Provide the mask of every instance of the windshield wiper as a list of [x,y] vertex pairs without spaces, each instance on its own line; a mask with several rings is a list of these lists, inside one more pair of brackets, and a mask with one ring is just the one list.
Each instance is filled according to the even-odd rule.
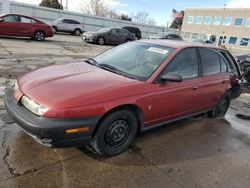
[[111,65],[107,64],[98,64],[98,67],[102,68],[106,70],[111,71],[118,74],[128,78],[139,80],[143,80],[143,79],[136,76],[134,76],[130,74],[124,72]]
[[113,72],[121,74],[125,74],[124,73],[115,67],[111,65],[107,64],[98,64],[99,67]]
[[98,64],[98,63],[94,58],[90,58],[86,60],[85,61],[85,62],[95,66],[99,65]]

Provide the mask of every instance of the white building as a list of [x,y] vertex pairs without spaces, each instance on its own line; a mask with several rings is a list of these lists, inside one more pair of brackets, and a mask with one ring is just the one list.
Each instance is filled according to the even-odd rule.
[[10,13],[10,4],[9,0],[0,0],[0,16],[1,14]]

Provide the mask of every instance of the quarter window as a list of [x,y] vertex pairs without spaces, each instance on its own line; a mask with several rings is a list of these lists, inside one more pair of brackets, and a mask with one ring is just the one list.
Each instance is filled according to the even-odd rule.
[[247,18],[245,24],[246,27],[250,27],[250,18]]
[[188,16],[187,22],[188,24],[192,24],[194,20],[194,16]]
[[226,26],[230,26],[232,22],[232,17],[224,17],[223,25]]
[[226,63],[222,57],[220,57],[221,71],[222,73],[227,72],[228,68]]
[[196,50],[192,48],[188,48],[190,49],[185,49],[175,56],[173,60],[169,63],[164,71],[164,73],[176,73],[181,75],[184,79],[189,78],[197,77],[198,75],[198,62],[196,52]]
[[196,16],[195,19],[195,24],[201,24],[202,22],[202,16]]
[[210,16],[205,16],[204,19],[204,25],[210,25],[212,20],[212,17]]
[[221,17],[214,17],[213,25],[220,25],[221,23]]
[[234,24],[236,26],[241,26],[243,22],[243,18],[236,18]]
[[209,75],[220,73],[220,59],[219,55],[215,52],[210,50],[205,49],[201,49],[199,50],[200,52],[201,59],[203,74],[204,76]]
[[229,42],[229,44],[231,44],[235,45],[237,41],[237,37],[230,37]]
[[25,17],[21,17],[21,22],[24,23],[32,23],[32,19],[27,18]]
[[240,45],[243,46],[248,46],[249,40],[249,38],[241,38]]

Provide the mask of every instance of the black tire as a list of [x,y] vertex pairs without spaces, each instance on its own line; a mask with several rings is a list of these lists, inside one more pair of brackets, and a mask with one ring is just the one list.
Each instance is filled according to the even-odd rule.
[[74,35],[79,36],[81,35],[81,30],[79,29],[75,29],[74,34]]
[[36,41],[44,41],[45,39],[45,33],[42,31],[37,31],[36,33],[35,31],[34,38]]
[[130,39],[126,39],[125,42],[130,42],[132,40]]
[[221,98],[217,104],[214,108],[213,110],[208,113],[208,116],[212,118],[220,118],[224,117],[230,105],[231,99],[231,94],[230,92],[226,92],[222,98],[221,96]]
[[116,155],[126,150],[132,143],[133,142],[136,135],[138,126],[137,119],[134,113],[128,110],[123,109],[125,110],[122,110],[116,111],[106,116],[101,123],[100,123],[98,128],[94,135],[93,141],[91,143],[92,148],[98,153],[103,156],[111,156]]
[[99,45],[104,45],[105,43],[105,39],[102,37],[98,37],[96,43]]
[[250,69],[246,71],[245,78],[248,83],[250,83]]
[[54,26],[52,26],[52,30],[54,34],[57,32],[57,28]]

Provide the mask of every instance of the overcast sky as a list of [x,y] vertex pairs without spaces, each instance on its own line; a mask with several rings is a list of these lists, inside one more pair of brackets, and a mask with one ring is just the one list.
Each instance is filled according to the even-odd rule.
[[[166,25],[171,19],[171,14],[173,8],[177,10],[185,10],[186,8],[203,7],[222,7],[226,4],[226,7],[237,7],[250,8],[250,0],[203,0],[205,1],[197,0],[168,0],[104,0],[109,2],[110,6],[119,13],[129,14],[127,15],[135,14],[139,11],[144,11],[149,13],[150,17],[154,18],[158,25]],[[80,11],[80,8],[85,0],[68,0],[69,8],[70,11]],[[32,4],[38,5],[42,0],[15,0],[15,1]],[[62,0],[64,7],[66,4],[66,0]]]

